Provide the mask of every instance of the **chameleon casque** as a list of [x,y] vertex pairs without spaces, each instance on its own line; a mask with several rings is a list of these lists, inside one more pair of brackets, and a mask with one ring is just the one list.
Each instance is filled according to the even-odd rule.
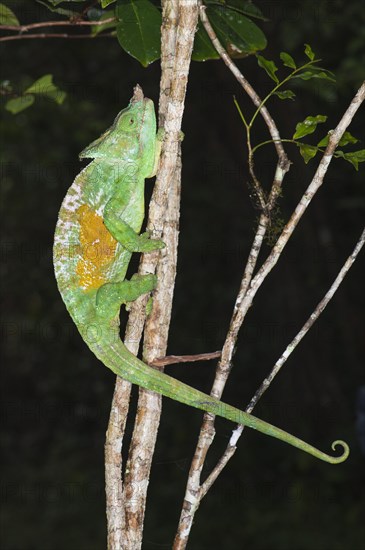
[[116,374],[130,382],[185,404],[214,414],[257,430],[265,434],[279,439],[320,459],[333,464],[343,462],[349,454],[348,444],[339,440],[332,443],[332,450],[339,444],[343,449],[342,455],[334,457],[322,452],[296,437],[268,423],[209,396],[147,365],[130,352],[121,341],[119,333],[119,314],[121,305],[136,300],[140,295],[151,292],[156,286],[156,277],[152,274],[141,276],[136,274],[129,281],[125,278],[132,252],[147,253],[164,247],[163,241],[151,239],[147,233],[139,234],[144,218],[144,180],[155,175],[161,142],[157,133],[153,101],[144,97],[141,89],[138,85],[128,107],[119,113],[110,129],[81,153],[79,157],[93,159],[76,177],[62,203],[55,232],[54,249],[54,267],[59,290],[69,312],[86,344],[102,363]]

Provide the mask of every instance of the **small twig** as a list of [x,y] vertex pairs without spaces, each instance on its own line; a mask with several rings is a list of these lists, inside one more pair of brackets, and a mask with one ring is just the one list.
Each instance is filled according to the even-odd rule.
[[[289,357],[313,325],[318,319],[331,300],[348,273],[365,243],[365,228],[360,236],[352,253],[347,259],[330,288],[303,326],[288,346],[275,364],[270,373],[265,379],[252,398],[245,410],[246,412],[251,413],[258,402],[269,387],[278,373]],[[233,431],[228,445],[224,453],[215,467],[201,486],[201,493],[203,497],[212,485],[227,463],[234,453],[238,440],[242,434],[244,427],[240,425]]]
[[256,175],[254,169],[254,158],[253,154],[250,140],[250,136],[248,134],[248,142],[247,140],[248,148],[248,162],[249,170],[252,180],[254,189],[259,202],[262,213],[267,211],[267,202],[263,188]]
[[90,39],[110,37],[114,37],[114,34],[110,33],[106,34],[104,33],[100,33],[95,35],[87,34],[78,34],[56,33],[38,33],[34,34],[23,34],[0,37],[0,42],[15,40],[34,39],[62,38],[63,39]]
[[15,31],[21,33],[31,30],[39,28],[55,26],[89,26],[102,25],[110,23],[118,20],[114,17],[110,17],[110,18],[102,20],[94,21],[73,20],[57,21],[50,21],[34,23],[26,25],[0,25],[0,31],[6,30],[9,31]]
[[210,352],[198,354],[190,355],[172,355],[159,358],[155,359],[151,364],[153,366],[165,366],[178,363],[205,361],[220,358],[221,354],[221,351],[217,351],[215,352]]
[[[249,170],[252,180],[254,189],[259,202],[260,203],[261,211],[264,212],[266,211],[266,199],[265,194],[261,185],[255,173],[254,168],[254,148],[252,148],[251,139],[251,125],[247,123],[246,119],[239,105],[238,101],[234,97],[234,102],[236,107],[243,122],[246,130],[247,143],[248,155],[248,164]],[[272,143],[272,140],[269,141]]]

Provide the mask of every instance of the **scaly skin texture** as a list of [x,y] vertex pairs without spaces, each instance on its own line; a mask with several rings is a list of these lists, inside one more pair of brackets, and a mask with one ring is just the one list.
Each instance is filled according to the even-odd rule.
[[121,305],[133,301],[143,294],[151,292],[156,286],[155,275],[140,276],[135,274],[129,281],[124,278],[133,252],[148,252],[165,247],[162,241],[150,239],[147,234],[139,235],[144,217],[144,181],[155,174],[160,147],[156,131],[156,120],[152,101],[144,97],[141,89],[137,87],[128,107],[119,113],[112,127],[82,152],[81,157],[94,159],[79,174],[68,191],[61,207],[55,233],[54,250],[54,267],[59,290],[69,312],[83,338],[93,353],[112,371],[128,381],[190,406],[212,413],[279,439],[320,459],[333,464],[345,461],[350,451],[344,441],[335,441],[332,445],[333,451],[337,445],[342,446],[343,452],[341,456],[334,457],[324,453],[294,436],[249,414],[221,402],[145,364],[127,350],[119,336],[119,313]]

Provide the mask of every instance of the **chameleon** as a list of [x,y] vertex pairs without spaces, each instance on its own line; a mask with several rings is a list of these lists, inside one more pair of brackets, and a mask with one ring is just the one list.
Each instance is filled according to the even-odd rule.
[[141,295],[150,293],[156,288],[157,280],[154,274],[135,274],[128,280],[126,276],[132,253],[147,253],[161,249],[165,246],[162,240],[152,238],[148,232],[141,233],[145,212],[144,198],[145,179],[153,177],[156,173],[163,135],[156,128],[156,119],[153,101],[145,97],[141,88],[136,86],[129,105],[118,114],[110,128],[81,152],[80,158],[93,159],[76,177],[62,202],[55,231],[53,253],[55,274],[59,291],[68,311],[83,339],[98,359],[115,374],[132,383],[187,405],[224,418],[285,442],[329,463],[336,464],[344,461],[349,455],[349,446],[340,439],[331,443],[334,451],[338,445],[343,448],[340,457],[327,454],[289,433],[252,415],[220,401],[146,364],[129,351],[119,336],[119,316],[121,306],[133,302]]

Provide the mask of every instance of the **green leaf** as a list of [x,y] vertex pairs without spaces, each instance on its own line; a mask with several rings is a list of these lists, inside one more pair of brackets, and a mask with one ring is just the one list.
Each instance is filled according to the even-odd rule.
[[20,97],[11,99],[7,101],[5,105],[5,109],[9,111],[13,114],[16,114],[26,109],[31,106],[34,102],[34,96],[32,95],[25,95]]
[[305,48],[304,52],[307,57],[312,61],[315,59],[315,55],[311,48],[312,47],[308,44],[305,44]]
[[352,135],[350,132],[346,131],[340,140],[339,145],[341,147],[345,146],[349,144],[354,144],[359,142],[359,140],[353,136]]
[[281,91],[278,91],[274,92],[274,95],[276,95],[281,99],[290,99],[294,100],[295,96],[296,97],[294,92],[291,90],[285,90]]
[[280,58],[285,66],[289,67],[290,68],[296,69],[296,65],[294,60],[291,55],[285,52],[281,52],[280,54]]
[[266,38],[262,31],[249,19],[241,13],[231,9],[223,7],[210,5],[207,11],[210,21],[219,39],[231,57],[236,58],[242,57],[256,52],[265,48],[267,44]]
[[335,82],[335,78],[331,76],[330,77],[331,73],[326,72],[322,71],[318,72],[312,69],[310,70],[304,71],[293,76],[292,78],[298,78],[304,80],[309,80],[315,78],[326,80],[333,82]]
[[198,29],[195,35],[193,51],[192,56],[192,60],[197,61],[205,61],[209,59],[219,59],[219,54],[215,49],[209,37],[201,23],[199,21]]
[[[209,9],[209,17],[212,25],[220,41],[232,57],[242,57],[266,47],[266,39],[261,30],[251,21],[242,14],[245,13],[253,17],[255,16],[264,19],[258,9],[248,2],[242,2],[242,0],[231,0],[223,1],[221,6],[217,6],[217,0],[211,0],[205,2]],[[219,59],[219,56],[203,26],[199,23],[195,39],[192,59],[196,61],[205,61],[209,59]]]
[[313,158],[314,158],[317,152],[317,148],[313,146],[311,146],[307,144],[301,144],[300,143],[299,148],[300,153],[304,160],[306,164]]
[[101,0],[101,7],[104,8],[111,4],[115,2],[117,0]]
[[358,171],[358,164],[361,162],[365,162],[365,149],[349,153],[345,153],[342,151],[338,151],[336,152],[336,156],[340,156],[350,163],[355,167],[356,171]]
[[160,29],[162,20],[160,11],[148,0],[117,0],[116,15],[119,22],[117,26],[117,38],[122,48],[130,55],[136,59],[145,67],[160,57]]
[[25,91],[25,93],[34,93],[38,94],[40,93],[44,93],[44,91],[49,85],[53,86],[52,80],[52,76],[51,74],[47,74],[34,81]]
[[50,73],[40,78],[35,81],[30,87],[25,90],[24,94],[40,94],[45,96],[55,101],[59,104],[62,104],[67,94],[54,85],[53,81],[53,77]]
[[16,16],[10,8],[3,4],[0,4],[0,24],[3,25],[9,25],[18,26],[20,25],[19,21]]
[[327,116],[321,115],[315,116],[308,116],[304,121],[297,124],[296,127],[296,131],[294,135],[293,134],[293,139],[298,139],[313,133],[316,129],[318,123],[322,123],[327,120]]
[[259,66],[265,70],[270,77],[271,78],[277,83],[279,83],[279,81],[275,73],[276,73],[278,69],[273,61],[268,60],[263,57],[264,56],[258,55],[257,54],[258,64]]
[[[349,132],[347,130],[343,135],[338,145],[339,147],[343,147],[349,144],[354,144],[360,141]],[[316,145],[319,147],[326,147],[328,144],[328,142],[330,134],[328,134]]]

